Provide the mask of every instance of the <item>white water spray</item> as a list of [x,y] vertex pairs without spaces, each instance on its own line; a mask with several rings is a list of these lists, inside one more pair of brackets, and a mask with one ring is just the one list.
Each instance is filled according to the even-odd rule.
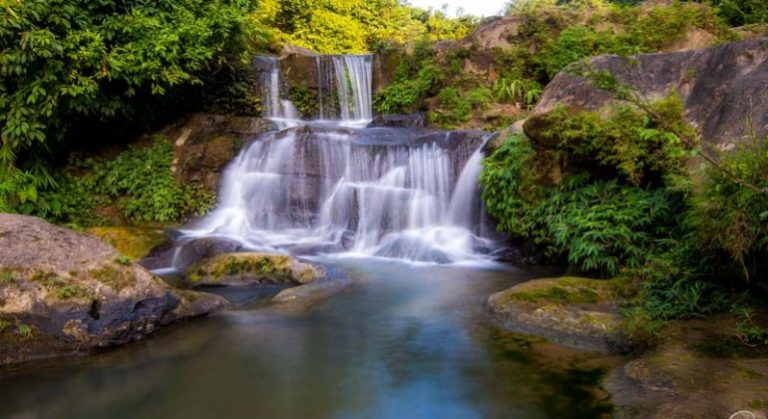
[[[182,231],[188,237],[215,236],[236,240],[253,249],[299,253],[340,253],[445,263],[486,259],[494,243],[481,235],[483,214],[477,184],[482,156],[480,149],[487,136],[477,132],[433,132],[420,129],[392,128],[350,128],[348,122],[372,119],[371,102],[372,56],[323,56],[316,59],[321,80],[318,95],[321,118],[331,117],[333,95],[339,108],[332,112],[342,119],[333,124],[306,122],[258,137],[230,164],[223,176],[218,207],[192,228]],[[295,110],[290,102],[280,98],[279,71],[270,71],[263,91],[270,96],[264,98],[270,117],[276,119],[295,118]]]

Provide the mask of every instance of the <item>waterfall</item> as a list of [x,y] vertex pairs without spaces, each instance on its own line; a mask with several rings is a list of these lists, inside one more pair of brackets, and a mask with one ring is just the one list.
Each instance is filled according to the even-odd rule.
[[279,77],[279,72],[277,60],[276,58],[264,56],[255,57],[254,66],[259,74],[259,83],[261,90],[261,100],[264,115],[269,118],[282,118],[282,107],[280,98]]
[[335,78],[336,96],[338,98],[341,120],[347,121],[354,120],[365,120],[370,121],[372,117],[371,97],[372,87],[372,55],[357,55],[355,56],[326,56],[333,66]]
[[[353,56],[318,56],[315,60],[318,70],[318,106],[321,119],[340,118],[339,122],[301,122],[255,138],[228,167],[223,175],[217,208],[196,224],[182,231],[186,238],[206,236],[233,239],[254,250],[285,251],[299,254],[314,253],[337,253],[447,263],[485,259],[494,246],[493,241],[483,235],[483,215],[477,182],[481,169],[481,148],[488,136],[478,131],[432,131],[414,128],[362,128],[347,122],[371,119],[371,55]],[[279,65],[273,59],[264,61],[267,65],[263,102],[273,118],[295,117],[294,105],[280,96]]]

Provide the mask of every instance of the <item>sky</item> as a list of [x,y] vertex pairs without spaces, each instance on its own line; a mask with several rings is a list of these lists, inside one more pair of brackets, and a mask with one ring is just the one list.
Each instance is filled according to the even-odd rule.
[[472,14],[478,16],[485,16],[498,15],[506,4],[506,0],[450,0],[408,0],[409,4],[425,9],[431,7],[434,9],[440,9],[444,3],[449,5],[449,15],[453,16],[458,8],[463,8],[465,14]]

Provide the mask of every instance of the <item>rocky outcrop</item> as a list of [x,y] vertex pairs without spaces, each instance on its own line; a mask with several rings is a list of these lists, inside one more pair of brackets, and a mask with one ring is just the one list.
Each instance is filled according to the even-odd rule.
[[533,280],[494,294],[488,300],[488,307],[496,319],[507,329],[513,332],[538,336],[559,344],[587,350],[593,350],[611,353],[627,353],[633,346],[622,330],[623,320],[618,313],[618,304],[623,284],[617,280],[605,281],[580,278],[557,278]]
[[[611,395],[611,399],[616,407],[615,416],[637,418],[712,417],[766,418],[768,414],[768,361],[764,352],[746,346],[725,332],[734,328],[733,319],[726,315],[718,315],[699,320],[675,321],[664,330],[662,342],[655,348],[626,361],[610,371],[604,379],[603,386]],[[741,415],[734,415],[739,411],[746,412]]]
[[94,237],[55,226],[37,218],[0,213],[0,329],[0,364],[10,363],[59,355],[83,353],[94,349],[119,345],[143,338],[163,325],[186,318],[204,315],[226,306],[226,301],[214,295],[176,291],[141,267],[132,263],[113,248]]
[[[675,92],[681,95],[685,106],[685,117],[699,128],[705,143],[727,150],[748,136],[752,128],[760,138],[768,134],[768,96],[764,93],[768,87],[768,38],[735,42],[708,49],[672,53],[644,54],[628,58],[616,56],[602,56],[592,59],[591,66],[597,70],[606,70],[620,81],[628,84],[649,100],[661,98]],[[614,105],[616,101],[611,93],[597,88],[590,81],[571,71],[566,70],[559,74],[546,88],[534,114],[525,124],[526,133],[534,138],[542,128],[538,122],[541,116],[560,106],[576,109],[595,110]]]
[[176,179],[183,185],[197,185],[213,192],[217,191],[222,170],[236,155],[245,142],[257,135],[276,128],[272,122],[260,118],[198,113],[192,115],[165,129],[162,133],[174,142],[174,150],[172,170]]

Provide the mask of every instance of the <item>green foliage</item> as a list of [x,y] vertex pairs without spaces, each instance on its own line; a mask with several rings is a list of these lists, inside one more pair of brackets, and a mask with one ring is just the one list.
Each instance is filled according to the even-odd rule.
[[522,106],[529,107],[535,105],[542,93],[542,88],[540,84],[532,80],[501,78],[493,82],[492,87],[493,93],[496,100],[503,103],[516,103]]
[[580,271],[611,277],[617,274],[623,269],[639,267],[645,259],[655,238],[660,234],[671,214],[670,198],[664,190],[650,191],[634,187],[620,185],[614,181],[586,183],[586,178],[577,177],[570,180],[561,188],[553,192],[532,212],[536,225],[532,235],[536,243],[545,247],[547,253],[552,256],[564,255],[569,263],[578,267]]
[[317,94],[312,92],[304,86],[298,85],[296,86],[292,86],[290,93],[290,99],[296,108],[300,116],[300,117],[308,119],[318,116],[318,99]]
[[225,66],[227,59],[245,52],[244,40],[254,33],[242,25],[255,4],[246,0],[123,1],[105,0],[88,1],[70,0],[55,1],[51,0],[30,1],[8,0],[0,10],[0,163],[0,210],[10,210],[17,204],[37,201],[37,191],[54,185],[41,158],[55,142],[63,139],[72,125],[87,118],[94,121],[130,118],[148,97],[170,94],[178,88],[201,83],[202,79]]
[[687,220],[691,229],[695,231],[698,243],[705,249],[715,253],[721,266],[734,266],[735,275],[748,282],[751,281],[763,286],[768,286],[768,270],[765,263],[768,258],[768,194],[758,192],[734,182],[734,176],[768,191],[768,143],[766,139],[759,140],[753,136],[751,140],[744,142],[736,149],[728,152],[718,159],[723,168],[708,167],[701,187],[697,189]]
[[173,144],[158,137],[150,146],[142,148],[134,146],[119,155],[116,159],[100,163],[96,163],[84,181],[88,188],[96,194],[119,199],[118,205],[124,218],[136,221],[148,221],[169,222],[178,220],[190,215],[199,215],[210,209],[215,202],[211,196],[204,191],[188,186],[182,186],[175,180],[171,171]]
[[132,259],[129,257],[125,255],[119,255],[113,260],[117,263],[124,266],[128,266],[132,264]]
[[733,307],[732,311],[739,321],[736,330],[736,337],[746,345],[757,347],[768,348],[768,328],[762,326],[757,323],[755,310],[748,306],[739,305]]
[[11,326],[12,328],[12,322],[4,318],[0,318],[0,333],[2,333],[6,330],[10,329]]
[[714,0],[713,2],[718,8],[719,14],[732,26],[740,26],[752,24],[761,24],[768,23],[768,4],[763,0]]
[[499,60],[506,62],[508,68],[520,77],[545,83],[570,64],[592,56],[607,54],[625,55],[663,50],[679,40],[692,28],[700,28],[714,34],[721,40],[729,39],[733,36],[711,7],[699,4],[674,2],[668,5],[655,5],[651,7],[630,7],[598,1],[558,2],[547,0],[516,1],[507,13],[521,17],[520,35],[513,48],[509,49]]
[[17,332],[21,337],[21,338],[25,340],[29,340],[33,338],[34,337],[34,333],[32,327],[28,325],[24,324],[19,324],[17,327]]
[[7,270],[0,270],[0,284],[4,283],[13,282],[15,278],[14,277],[13,271]]
[[430,117],[432,121],[445,125],[450,125],[456,123],[465,122],[471,119],[473,111],[487,108],[492,99],[492,95],[490,90],[484,87],[480,87],[464,92],[454,87],[445,87],[440,91],[436,97],[437,101],[437,107]]
[[531,168],[531,160],[535,154],[528,138],[521,134],[510,135],[495,152],[483,161],[483,170],[479,178],[483,189],[483,197],[488,213],[497,220],[499,230],[508,232],[518,237],[528,237],[534,221],[531,217],[531,213],[540,200],[543,193],[542,189],[537,185],[534,172]]
[[[684,108],[679,95],[672,95],[667,98],[649,104],[658,114],[664,115],[665,121],[658,121],[630,106],[619,107],[606,119],[598,112],[572,112],[564,108],[560,108],[542,117],[539,123],[547,128],[539,134],[540,141],[551,144],[556,144],[558,154],[582,165],[595,165],[616,170],[632,184],[642,185],[666,175],[681,174],[685,171],[684,160],[696,152],[686,146],[674,132],[665,129],[667,121],[681,121]],[[688,129],[683,123],[682,129]]]
[[402,113],[409,112],[425,98],[436,93],[444,78],[443,72],[433,64],[429,43],[421,42],[415,46],[413,54],[407,59],[402,60],[396,72],[395,80],[376,96],[374,105],[377,112],[385,114]]
[[175,180],[171,171],[173,145],[168,141],[158,137],[148,147],[134,146],[124,151],[112,160],[102,161],[86,160],[81,162],[77,170],[85,173],[78,177],[63,171],[53,172],[55,183],[41,191],[36,201],[28,201],[12,208],[16,212],[42,217],[54,222],[78,228],[94,226],[105,222],[96,212],[97,207],[116,201],[123,219],[141,222],[176,222],[190,216],[201,215],[215,206],[215,194],[201,187],[190,185],[182,186]]
[[422,38],[430,40],[462,38],[478,23],[470,17],[450,19],[441,11],[427,11],[407,6],[396,0],[379,0],[373,1],[353,0],[262,0],[256,13],[256,20],[259,25],[271,27],[273,36],[286,42],[308,48],[319,53],[362,53],[373,50],[388,42],[403,43]]

